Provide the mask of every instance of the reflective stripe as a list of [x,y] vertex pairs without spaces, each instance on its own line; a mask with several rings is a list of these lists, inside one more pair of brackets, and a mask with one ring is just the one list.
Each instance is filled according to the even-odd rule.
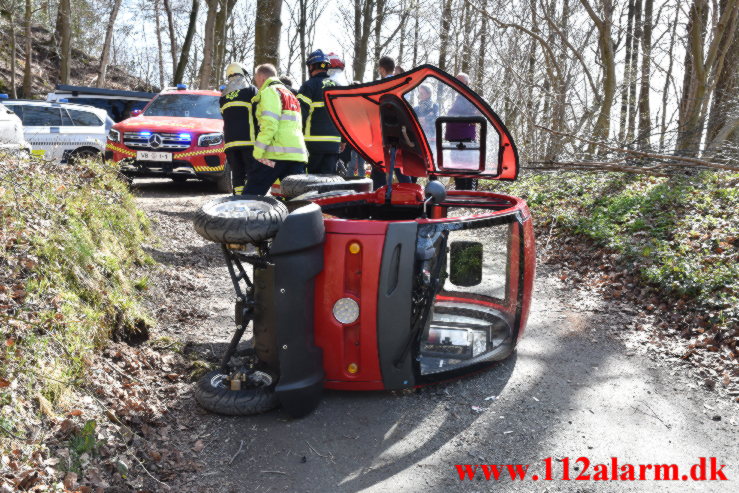
[[302,100],[306,103],[310,105],[311,104],[313,104],[313,101],[309,98],[306,96],[302,94],[298,94],[297,97],[297,98]]
[[312,107],[325,107],[325,102],[314,102],[310,103],[311,108]]
[[280,115],[277,115],[279,114],[267,110],[263,110],[261,114],[261,116],[267,116],[273,118],[273,119],[278,120],[280,119]]
[[244,187],[245,186],[236,186],[238,187],[234,187],[234,195],[241,195],[243,191]]
[[337,136],[305,136],[304,139],[307,142],[311,141],[334,142],[341,142],[341,137]]
[[233,101],[235,102],[231,102],[224,104],[221,108],[221,112],[222,112],[226,109],[232,107],[244,107],[251,108],[252,104],[247,102],[237,101]]
[[300,121],[300,115],[283,113],[282,115],[278,115],[270,111],[264,110],[262,112],[262,116],[268,116],[273,118],[277,120],[281,120]]
[[303,148],[295,147],[273,146],[265,144],[261,142],[257,141],[254,145],[258,148],[263,150],[267,152],[288,153],[293,153],[302,154],[306,151]]
[[225,144],[225,148],[228,149],[232,147],[243,146],[250,146],[254,145],[254,141],[234,141]]

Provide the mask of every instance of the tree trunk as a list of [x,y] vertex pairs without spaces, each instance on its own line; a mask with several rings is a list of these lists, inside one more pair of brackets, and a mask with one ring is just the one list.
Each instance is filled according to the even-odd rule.
[[31,27],[33,11],[32,6],[32,0],[26,0],[25,5],[25,16],[24,20],[25,30],[25,60],[23,84],[23,97],[29,99],[31,98],[32,88],[32,65],[33,59],[32,32]]
[[461,55],[461,61],[459,65],[460,71],[469,74],[472,39],[467,38],[470,34],[471,29],[470,28],[471,24],[470,20],[471,16],[471,9],[466,2],[463,5],[463,10],[462,17],[463,23],[459,31],[462,31],[462,45],[461,50],[458,50]]
[[307,13],[307,0],[299,0],[299,24],[298,28],[299,40],[300,58],[299,62],[301,67],[301,72],[302,80],[307,80],[308,76],[305,62],[307,58],[306,33]]
[[651,52],[652,22],[653,0],[644,0],[643,32],[642,35],[642,51],[641,74],[639,104],[638,146],[640,150],[649,150],[651,146],[650,138],[651,134],[650,91],[650,75]]
[[280,19],[282,6],[282,0],[257,0],[257,14],[255,18],[255,66],[262,64],[269,63],[277,67],[279,66],[279,56],[280,34],[282,24]]
[[376,10],[374,28],[374,64],[375,62],[374,75],[375,79],[379,78],[379,74],[377,71],[377,64],[381,56],[384,56],[380,53],[382,44],[381,41],[381,36],[385,15],[385,8],[386,0],[376,0],[375,6]]
[[161,32],[160,16],[159,13],[160,9],[160,5],[159,0],[155,0],[154,5],[154,10],[156,34],[158,55],[159,83],[160,90],[165,87],[164,80],[164,61],[163,46]]
[[[615,50],[612,36],[613,14],[613,5],[612,0],[601,0],[602,8],[602,18],[597,15],[587,0],[580,0],[598,29],[598,42],[603,74],[603,99],[597,119],[594,125],[593,132],[594,141],[605,141],[609,138],[610,130],[610,116],[616,90],[615,57]],[[592,155],[595,151],[596,146],[591,144],[588,153]]]
[[641,45],[642,29],[642,21],[641,16],[642,4],[642,0],[636,0],[635,6],[634,23],[634,31],[632,39],[631,60],[629,61],[630,67],[629,69],[630,73],[628,95],[628,114],[626,138],[626,142],[629,146],[633,143],[635,130],[637,109],[637,80],[639,53]]
[[193,38],[196,30],[198,13],[200,4],[200,0],[192,0],[192,4],[187,32],[182,47],[179,60],[173,79],[173,84],[181,84],[183,80],[188,61]]
[[177,42],[175,32],[175,25],[172,8],[171,7],[170,0],[163,0],[164,8],[167,16],[169,36],[170,42],[170,48],[172,67],[172,73],[175,74],[177,69]]
[[368,55],[369,39],[372,29],[374,0],[355,0],[355,21],[354,30],[355,38],[354,49],[353,72],[354,80],[362,82],[365,74]]
[[17,43],[15,21],[15,2],[12,2],[9,14],[10,32],[10,72],[11,98],[18,98],[17,90],[16,75]]
[[206,4],[208,8],[203,36],[203,56],[198,77],[200,89],[205,89],[209,87],[213,70],[213,65],[215,38],[215,28],[217,9],[219,0],[206,0]]
[[[727,38],[726,43],[728,47],[726,58],[723,64],[723,70],[718,74],[710,113],[708,119],[706,140],[708,147],[714,149],[731,136],[733,128],[726,127],[733,124],[733,118],[739,117],[739,27],[734,33],[733,38]],[[722,14],[729,6],[730,0],[721,0],[720,5]],[[726,137],[722,139],[717,139],[722,131],[727,128]]]
[[628,117],[628,90],[631,78],[631,57],[633,30],[633,23],[635,7],[635,0],[629,0],[627,18],[627,25],[625,41],[625,51],[624,62],[623,79],[621,91],[621,102],[619,124],[618,142],[623,143],[625,135],[626,125]]
[[69,84],[70,76],[71,54],[71,4],[70,0],[59,0],[59,17],[60,57],[60,65],[58,78],[59,84]]
[[668,53],[668,66],[665,78],[665,84],[663,88],[662,99],[660,134],[659,146],[660,152],[664,152],[665,144],[665,139],[667,128],[667,122],[666,117],[668,100],[669,88],[673,78],[672,76],[673,66],[673,55],[676,36],[676,30],[680,15],[680,10],[675,8],[675,18],[672,24],[671,30],[670,45]]
[[413,7],[414,17],[414,36],[413,49],[412,68],[415,68],[417,66],[418,62],[419,24],[419,15],[418,11],[419,5],[418,0],[415,0]]
[[103,87],[105,80],[108,66],[113,35],[115,23],[122,0],[115,0],[108,20],[100,62],[96,84],[96,87]]
[[449,33],[452,13],[451,10],[452,4],[452,0],[444,0],[442,12],[441,23],[440,37],[439,41],[440,45],[439,50],[439,58],[438,67],[442,70],[446,70],[447,64],[447,45],[449,37]]
[[[475,81],[473,85],[477,92],[484,95],[484,89],[483,85],[484,77],[485,59],[487,39],[488,20],[486,16],[481,16],[481,33],[475,72]],[[485,12],[487,10],[488,0],[483,0],[482,8]]]

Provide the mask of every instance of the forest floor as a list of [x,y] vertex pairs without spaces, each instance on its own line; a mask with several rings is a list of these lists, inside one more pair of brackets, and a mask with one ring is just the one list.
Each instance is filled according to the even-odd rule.
[[[119,402],[113,412],[127,417],[133,431],[127,447],[137,450],[135,459],[115,464],[127,487],[146,490],[187,492],[348,491],[555,491],[590,490],[588,483],[560,481],[564,458],[570,457],[570,476],[594,472],[594,464],[610,464],[613,456],[622,464],[678,464],[681,475],[702,457],[717,457],[729,482],[693,482],[687,489],[694,491],[730,491],[739,485],[739,417],[731,390],[706,383],[700,370],[678,356],[650,322],[651,312],[630,298],[604,297],[591,281],[604,273],[595,262],[590,272],[572,268],[553,252],[546,231],[538,231],[538,266],[535,293],[527,329],[515,355],[489,371],[457,381],[406,393],[326,391],[316,412],[296,421],[280,410],[253,417],[224,417],[206,413],[196,405],[192,393],[194,375],[222,355],[233,329],[233,291],[219,246],[201,239],[190,224],[195,210],[216,193],[209,185],[190,181],[184,185],[158,180],[137,181],[134,186],[138,204],[149,216],[158,239],[147,251],[161,266],[149,285],[151,310],[157,321],[148,343],[141,346],[114,345],[105,353],[101,367],[118,365],[117,373],[104,372],[113,387],[124,384],[123,393],[139,387],[144,397],[129,403]],[[461,481],[454,464],[531,464],[529,474],[543,475],[546,457],[552,457],[554,480],[541,485],[527,481]],[[608,491],[685,491],[687,486],[680,481],[609,482]],[[574,460],[585,456],[592,463],[586,472]],[[149,416],[133,418],[139,405]]]

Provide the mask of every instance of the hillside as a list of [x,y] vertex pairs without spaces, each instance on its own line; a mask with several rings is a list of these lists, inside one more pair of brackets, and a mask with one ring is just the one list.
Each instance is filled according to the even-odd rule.
[[[57,72],[60,60],[52,41],[52,33],[40,26],[36,25],[32,27],[33,41],[33,99],[42,99],[53,90],[56,83]],[[99,61],[97,57],[92,57],[81,51],[73,48],[72,53],[71,76],[70,84],[75,85],[87,86],[94,85],[97,75]],[[137,90],[144,91],[157,91],[153,87],[144,81],[127,73],[122,67],[110,65],[107,74],[105,87],[113,89]],[[3,28],[0,32],[0,44],[2,48],[0,58],[0,93],[11,93],[10,86],[10,32]],[[20,28],[16,34],[17,53],[16,58],[16,85],[20,96],[23,78],[23,72],[25,65],[25,36]]]

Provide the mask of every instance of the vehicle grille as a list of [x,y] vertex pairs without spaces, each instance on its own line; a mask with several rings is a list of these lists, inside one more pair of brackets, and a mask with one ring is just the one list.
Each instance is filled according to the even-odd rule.
[[[145,150],[169,150],[173,151],[182,150],[189,148],[192,140],[192,136],[188,134],[187,138],[181,138],[180,133],[165,133],[159,132],[148,134],[143,134],[140,132],[125,132],[123,140],[124,145],[133,148]],[[162,143],[160,146],[152,146],[150,142],[154,135],[161,137]]]

